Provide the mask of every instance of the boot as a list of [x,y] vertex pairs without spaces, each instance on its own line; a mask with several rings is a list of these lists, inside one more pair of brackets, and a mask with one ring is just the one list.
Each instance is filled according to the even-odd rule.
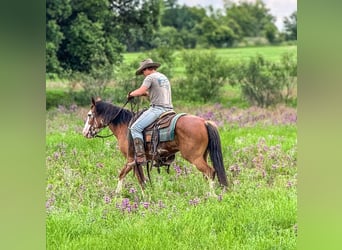
[[146,159],[144,146],[144,142],[139,138],[135,138],[134,141],[134,145],[136,157],[136,160],[137,164],[142,164],[146,163]]

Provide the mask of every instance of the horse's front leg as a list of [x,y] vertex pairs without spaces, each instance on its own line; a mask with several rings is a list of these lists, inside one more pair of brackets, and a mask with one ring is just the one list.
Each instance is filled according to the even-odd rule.
[[116,194],[120,194],[122,190],[124,179],[129,172],[133,169],[134,165],[135,164],[132,164],[126,163],[122,169],[121,170],[119,176],[119,178],[116,190]]

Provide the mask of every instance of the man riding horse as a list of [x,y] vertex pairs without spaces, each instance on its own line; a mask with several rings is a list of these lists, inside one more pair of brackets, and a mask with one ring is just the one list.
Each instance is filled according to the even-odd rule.
[[127,96],[128,100],[138,96],[149,96],[150,102],[150,106],[129,128],[130,133],[133,139],[136,159],[134,160],[138,164],[146,164],[146,159],[143,135],[143,130],[152,123],[162,114],[169,111],[173,110],[170,81],[168,79],[165,75],[157,71],[157,69],[161,64],[153,61],[153,60],[149,58],[144,60],[140,63],[140,67],[136,71],[136,75],[141,75],[142,73],[145,77],[142,84],[139,88],[135,90],[130,92]]

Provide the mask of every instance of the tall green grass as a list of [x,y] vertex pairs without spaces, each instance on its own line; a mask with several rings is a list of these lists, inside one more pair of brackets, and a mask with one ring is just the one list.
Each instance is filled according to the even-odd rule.
[[[199,171],[178,155],[168,174],[162,169],[160,175],[155,168],[151,173],[151,185],[148,185],[144,197],[132,172],[127,175],[122,196],[116,196],[114,192],[116,187],[118,174],[125,161],[117,149],[117,141],[112,137],[105,139],[86,139],[81,135],[86,109],[68,110],[57,109],[47,112],[46,139],[46,213],[47,249],[276,249],[296,249],[296,217],[297,199],[296,182],[297,178],[296,153],[296,126],[292,124],[280,125],[230,126],[224,122],[219,128],[225,166],[229,181],[229,187],[225,192],[217,185],[215,189],[217,196],[209,196],[208,183]],[[110,133],[107,129],[101,134]]]

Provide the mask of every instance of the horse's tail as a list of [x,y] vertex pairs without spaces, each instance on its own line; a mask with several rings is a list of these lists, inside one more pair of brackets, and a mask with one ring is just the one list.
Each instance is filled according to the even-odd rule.
[[211,160],[216,173],[218,178],[219,183],[224,186],[228,186],[228,183],[226,174],[223,162],[223,158],[222,154],[221,143],[220,137],[216,126],[215,124],[209,121],[205,122],[207,128],[209,140],[208,143],[208,148]]

